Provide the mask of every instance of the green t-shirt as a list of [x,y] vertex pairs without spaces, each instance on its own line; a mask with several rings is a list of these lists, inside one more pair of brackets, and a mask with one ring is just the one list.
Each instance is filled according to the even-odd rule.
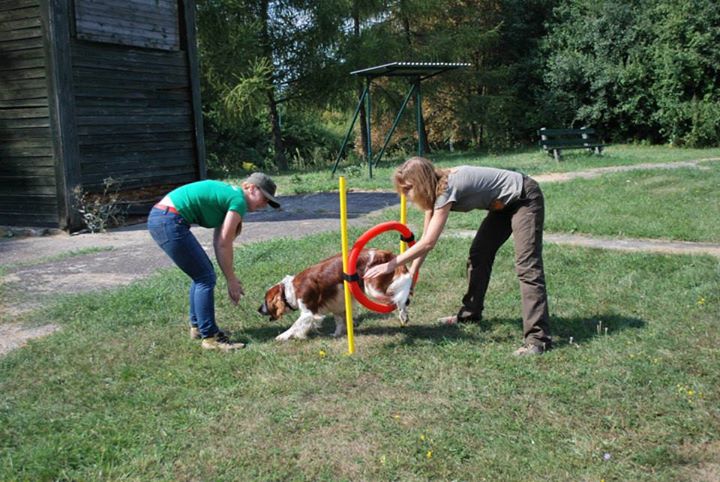
[[170,192],[169,196],[176,208],[187,222],[209,228],[216,228],[222,225],[228,211],[236,211],[243,217],[248,209],[242,189],[219,181],[211,180],[204,180],[182,186]]

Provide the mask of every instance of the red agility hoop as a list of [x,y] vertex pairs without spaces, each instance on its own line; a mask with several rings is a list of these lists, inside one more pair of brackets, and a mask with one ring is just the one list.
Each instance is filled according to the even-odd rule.
[[[379,303],[369,299],[359,285],[359,277],[357,273],[357,261],[361,251],[370,240],[385,232],[393,230],[401,233],[401,239],[407,243],[409,248],[415,244],[414,235],[406,225],[396,221],[389,221],[384,223],[379,224],[365,232],[354,244],[349,255],[348,262],[348,267],[349,273],[345,275],[349,283],[352,294],[362,305],[371,310],[381,313],[390,313],[396,309],[396,305]],[[417,280],[418,273],[414,273],[413,286]]]

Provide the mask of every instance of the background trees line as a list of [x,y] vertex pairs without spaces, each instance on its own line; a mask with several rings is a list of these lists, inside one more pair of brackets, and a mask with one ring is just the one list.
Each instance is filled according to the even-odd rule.
[[[720,5],[714,0],[327,0],[198,0],[198,29],[206,134],[211,167],[237,168],[248,162],[266,168],[329,163],[333,161],[361,89],[360,80],[348,74],[353,70],[395,61],[470,61],[473,67],[443,75],[423,84],[426,134],[432,147],[447,146],[500,149],[533,143],[537,128],[591,125],[602,130],[610,141],[636,141],[693,146],[717,145],[720,134]],[[378,126],[375,146],[389,126],[408,86],[402,81],[383,79],[374,84],[373,124]],[[412,149],[415,123],[409,114],[394,137],[396,149]],[[364,147],[358,134],[357,149]]]

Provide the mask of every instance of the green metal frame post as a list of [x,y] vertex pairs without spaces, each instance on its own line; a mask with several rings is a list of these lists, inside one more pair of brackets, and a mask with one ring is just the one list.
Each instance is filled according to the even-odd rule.
[[[422,112],[422,101],[421,82],[447,71],[472,66],[468,63],[422,62],[393,62],[351,72],[351,75],[360,75],[365,77],[366,81],[365,89],[359,100],[352,122],[344,140],[342,146],[331,175],[335,173],[357,118],[358,114],[363,102],[366,102],[366,122],[364,128],[367,135],[366,154],[366,160],[368,164],[369,177],[372,178],[372,172],[381,159],[397,126],[410,98],[415,94],[416,110],[416,122],[418,134],[418,155],[423,155],[425,146],[424,123]],[[372,151],[370,86],[373,79],[378,77],[401,77],[408,78],[412,84],[410,90],[404,99],[397,115],[389,132],[386,136],[383,145],[375,160]]]
[[418,156],[423,156],[424,152],[424,129],[422,113],[422,104],[421,81],[420,77],[415,77],[414,81],[416,88],[416,96],[415,100],[416,104],[416,120],[418,136]]
[[370,91],[371,77],[368,76],[366,79],[366,88],[367,92],[366,99],[366,124],[367,142],[366,159],[368,164],[369,174],[369,178],[372,179],[372,160],[373,156],[372,151],[371,123],[371,112]]
[[408,102],[414,92],[415,92],[416,86],[417,85],[413,84],[408,92],[405,97],[401,105],[398,113],[388,133],[385,138],[383,146],[374,162],[374,167],[377,167],[377,165],[380,161],[393,134],[400,121],[401,117],[404,112]]
[[369,90],[367,85],[361,95],[357,105],[351,122],[342,144],[340,149],[331,174],[331,177],[334,176],[345,149],[351,134],[360,111],[362,105]]

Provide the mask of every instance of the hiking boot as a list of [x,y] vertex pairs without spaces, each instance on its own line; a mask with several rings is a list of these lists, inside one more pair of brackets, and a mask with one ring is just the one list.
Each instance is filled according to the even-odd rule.
[[457,315],[454,315],[440,318],[437,320],[439,324],[447,326],[454,326],[460,323],[479,323],[482,319],[482,315],[475,315],[461,308]]
[[226,352],[244,348],[245,344],[238,342],[231,342],[225,333],[221,331],[212,336],[202,339],[202,348],[212,350],[218,350]]
[[522,357],[523,356],[532,356],[539,355],[543,354],[546,350],[543,345],[529,344],[525,344],[522,346],[513,353],[514,356]]

